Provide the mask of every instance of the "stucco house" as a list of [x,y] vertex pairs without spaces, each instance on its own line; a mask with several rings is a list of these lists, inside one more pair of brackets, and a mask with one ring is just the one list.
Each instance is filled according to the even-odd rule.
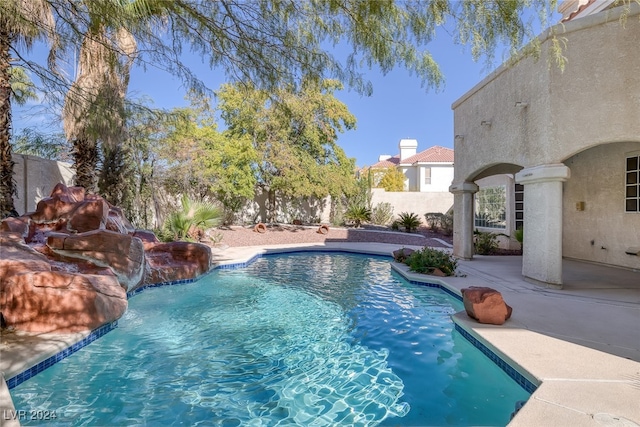
[[[562,258],[567,258],[636,270],[640,269],[640,72],[638,41],[640,37],[640,4],[616,6],[612,0],[570,0],[562,3],[559,8],[564,21],[540,35],[541,58],[525,57],[497,69],[460,98],[453,105],[456,164],[451,191],[454,195],[454,255],[466,259],[473,258],[474,210],[481,180],[510,175],[514,198],[505,201],[507,210],[513,212],[513,227],[519,220],[524,230],[522,275],[528,280],[553,287],[562,287]],[[562,52],[567,59],[564,71],[548,61],[553,34],[567,43]]]
[[398,145],[399,154],[394,156],[384,155],[379,156],[379,162],[369,167],[374,170],[382,170],[387,168],[394,167],[401,171],[405,176],[404,191],[431,192],[447,192],[454,175],[453,167],[454,159],[454,150],[439,146],[434,146],[417,153],[418,143],[416,139],[401,139]]

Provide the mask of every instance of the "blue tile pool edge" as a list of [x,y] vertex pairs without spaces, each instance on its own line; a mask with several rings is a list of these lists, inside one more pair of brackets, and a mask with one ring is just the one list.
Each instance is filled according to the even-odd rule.
[[9,390],[10,390],[69,356],[117,327],[117,321],[113,321],[97,328],[91,331],[87,336],[63,350],[53,355],[10,378],[5,381]]
[[[293,249],[279,249],[275,251],[267,251],[255,255],[243,262],[220,264],[213,266],[211,270],[195,278],[178,280],[145,285],[126,293],[128,299],[150,288],[186,284],[195,282],[217,270],[239,269],[247,267],[264,256],[270,256],[283,254],[306,253],[310,252],[317,253],[329,253],[333,254],[340,253],[368,255],[394,259],[389,255],[385,255],[340,249],[333,250],[329,248],[309,249]],[[117,327],[117,321],[106,324],[94,330],[86,337],[65,349],[6,380],[8,390],[12,389],[58,362],[74,353]],[[497,365],[526,391],[532,393],[539,387],[528,379],[459,324],[454,322],[456,330],[466,339]],[[392,268],[407,281],[412,284],[437,288],[462,301],[462,296],[448,287],[434,281],[409,279],[401,269]]]

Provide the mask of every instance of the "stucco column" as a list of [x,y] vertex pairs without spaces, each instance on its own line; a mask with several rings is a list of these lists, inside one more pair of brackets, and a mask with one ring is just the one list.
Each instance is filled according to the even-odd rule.
[[522,273],[525,278],[530,281],[552,287],[562,288],[562,262],[563,182],[570,178],[570,169],[563,164],[549,164],[523,169],[515,175],[516,182],[524,186],[524,223],[523,264]]
[[453,244],[453,252],[454,256],[467,260],[472,259],[474,250],[473,241],[474,217],[473,194],[479,190],[478,186],[470,181],[457,184],[453,184],[449,187],[449,191],[454,194],[454,221]]

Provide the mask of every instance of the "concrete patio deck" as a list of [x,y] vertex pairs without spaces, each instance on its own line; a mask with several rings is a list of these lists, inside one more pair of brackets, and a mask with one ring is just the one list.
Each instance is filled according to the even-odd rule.
[[[465,277],[437,278],[409,273],[404,265],[395,265],[395,269],[411,280],[436,281],[455,291],[471,286],[489,286],[501,292],[506,302],[513,307],[513,317],[502,326],[482,325],[460,312],[453,317],[456,323],[539,386],[535,392],[509,425],[514,427],[525,426],[640,426],[640,272],[605,267],[568,260],[564,261],[565,288],[561,290],[544,288],[524,281],[521,275],[521,257],[501,257],[479,256],[471,261],[459,261],[459,270]],[[1,353],[0,370],[6,379],[58,352],[65,343],[78,341],[83,336],[4,334],[0,346]],[[386,244],[328,242],[324,244],[231,248],[214,252],[217,265],[246,262],[258,254],[296,250],[336,250],[387,255],[402,246]],[[0,410],[13,408],[8,388],[3,380],[0,384]],[[1,420],[3,426],[20,425],[10,420]]]

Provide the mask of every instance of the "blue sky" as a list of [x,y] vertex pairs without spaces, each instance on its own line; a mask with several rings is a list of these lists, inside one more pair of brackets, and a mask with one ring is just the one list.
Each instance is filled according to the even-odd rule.
[[[417,138],[419,152],[435,145],[453,148],[453,112],[450,105],[501,64],[505,51],[495,51],[495,60],[488,69],[484,58],[474,63],[469,47],[454,44],[450,35],[439,29],[437,37],[427,46],[444,74],[445,84],[438,91],[422,87],[418,77],[410,75],[408,71],[398,68],[383,76],[377,69],[364,70],[366,77],[373,85],[373,95],[368,97],[346,89],[335,94],[357,118],[357,129],[340,134],[338,142],[348,156],[356,159],[356,165],[361,167],[375,163],[381,154],[397,155],[400,138]],[[135,98],[144,97],[152,99],[154,107],[167,109],[189,105],[185,98],[185,90],[180,81],[167,73],[151,67],[145,71],[138,67],[133,69],[130,81],[129,94]],[[193,55],[192,59],[186,56],[189,65],[211,90],[216,90],[225,80],[222,71],[208,69],[199,57]],[[13,106],[14,134],[19,133],[22,128],[35,125],[45,119],[38,108],[21,108]],[[45,131],[60,131],[55,129]]]
[[[338,142],[348,156],[356,159],[356,164],[360,167],[376,163],[380,154],[394,155],[398,153],[398,142],[404,138],[418,139],[418,151],[437,145],[453,148],[453,118],[452,103],[470,89],[488,73],[483,58],[474,63],[468,47],[455,45],[448,36],[438,38],[428,46],[445,77],[445,85],[438,91],[421,86],[420,78],[399,67],[384,76],[378,69],[366,70],[366,78],[373,83],[373,95],[368,97],[346,89],[335,94],[357,118],[357,128],[340,134]],[[169,108],[189,105],[184,98],[185,90],[180,81],[161,71],[152,69],[136,69],[132,74],[130,82],[130,93],[136,97],[146,96],[152,99],[156,108]],[[223,72],[207,70],[198,58],[193,58],[192,65],[199,71],[198,75],[212,89],[217,89],[224,80]],[[494,66],[499,65],[500,61],[496,59]]]

